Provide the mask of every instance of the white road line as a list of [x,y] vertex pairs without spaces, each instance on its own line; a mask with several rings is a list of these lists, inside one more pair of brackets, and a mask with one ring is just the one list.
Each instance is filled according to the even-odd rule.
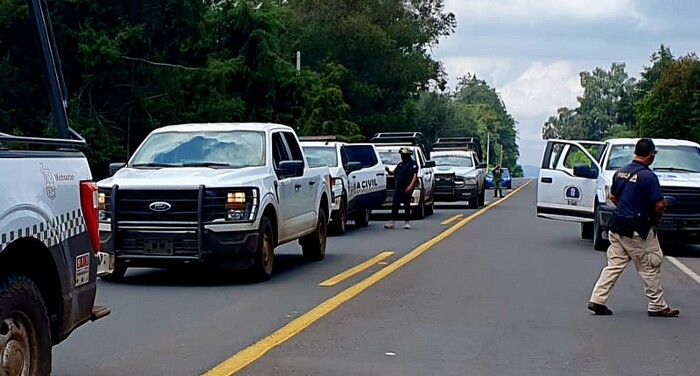
[[700,275],[697,274],[689,268],[674,257],[668,256],[666,256],[666,260],[667,259],[678,268],[689,276],[698,283],[700,284]]

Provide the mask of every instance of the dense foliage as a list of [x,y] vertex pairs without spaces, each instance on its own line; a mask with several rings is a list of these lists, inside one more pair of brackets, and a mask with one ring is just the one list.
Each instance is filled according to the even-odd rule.
[[576,109],[561,108],[544,123],[542,131],[544,139],[553,138],[588,140],[601,140],[618,137],[648,137],[685,139],[700,142],[700,61],[694,53],[675,59],[669,47],[662,45],[651,57],[650,65],[645,67],[638,80],[629,77],[625,70],[625,63],[613,63],[609,70],[597,68],[590,72],[581,72],[580,77],[584,91],[581,97],[577,98],[579,103]]
[[[456,17],[444,9],[443,0],[290,0],[284,1],[220,0],[48,0],[68,93],[70,124],[88,140],[87,152],[95,177],[104,177],[108,162],[125,160],[152,129],[168,124],[196,122],[237,121],[278,122],[292,126],[301,134],[334,134],[347,141],[361,141],[380,131],[425,131],[430,137],[451,135],[482,136],[484,146],[487,132],[494,141],[490,160],[500,159],[501,148],[504,165],[514,169],[518,156],[515,123],[493,88],[472,76],[464,77],[455,92],[446,93],[447,76],[441,63],[429,54],[441,39],[454,33]],[[40,71],[33,33],[27,28],[25,0],[0,0],[0,130],[17,134],[51,135],[49,108]],[[296,52],[301,52],[301,70],[296,69]]]

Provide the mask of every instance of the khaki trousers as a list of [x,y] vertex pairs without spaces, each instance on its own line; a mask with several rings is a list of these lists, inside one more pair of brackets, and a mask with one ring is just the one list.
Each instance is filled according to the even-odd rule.
[[609,232],[610,245],[607,251],[607,266],[603,269],[599,278],[595,285],[590,301],[594,303],[605,305],[613,287],[629,262],[633,262],[643,282],[648,302],[648,311],[659,311],[669,308],[663,297],[663,290],[660,278],[661,267],[664,256],[657,238],[656,232],[652,230],[645,241],[635,231],[634,238],[623,237],[617,234]]

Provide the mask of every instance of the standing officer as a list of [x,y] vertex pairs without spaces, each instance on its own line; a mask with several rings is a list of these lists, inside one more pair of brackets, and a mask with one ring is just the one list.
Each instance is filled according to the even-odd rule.
[[501,189],[502,179],[502,170],[500,165],[497,165],[492,171],[494,186],[494,197],[503,197],[502,188]]
[[655,145],[651,139],[640,139],[636,144],[634,152],[635,156],[632,162],[618,170],[614,176],[609,198],[616,208],[609,221],[609,235],[610,245],[607,251],[607,265],[602,271],[592,293],[587,309],[595,315],[611,315],[612,311],[605,305],[612,288],[630,260],[633,262],[643,282],[648,302],[648,315],[655,317],[675,317],[679,315],[679,311],[668,306],[663,297],[663,290],[660,280],[661,265],[664,257],[658,241],[655,226],[663,214],[666,207],[657,176],[647,167],[653,163],[656,154]]
[[394,229],[394,221],[399,219],[398,214],[400,205],[403,204],[404,208],[404,214],[405,222],[404,229],[410,229],[410,202],[413,191],[417,182],[418,165],[412,158],[413,152],[408,148],[402,147],[399,151],[402,160],[392,172],[387,165],[385,169],[387,173],[395,176],[395,188],[392,206],[392,217],[384,227],[390,229]]

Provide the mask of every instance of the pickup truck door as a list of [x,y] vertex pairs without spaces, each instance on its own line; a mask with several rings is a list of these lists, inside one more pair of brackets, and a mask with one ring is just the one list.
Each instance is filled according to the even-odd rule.
[[363,167],[359,170],[348,173],[349,189],[348,196],[350,201],[352,196],[352,203],[349,202],[349,207],[355,210],[378,209],[386,199],[386,174],[383,165],[375,148],[372,144],[348,144],[343,146],[343,150],[347,157],[348,162],[359,162]]
[[[601,170],[598,162],[580,142],[561,140],[548,140],[544,150],[537,186],[537,216],[550,219],[578,222],[593,222],[594,206],[596,191],[596,178]],[[588,176],[575,176],[574,167],[578,165],[587,165],[592,173]]]
[[425,157],[420,148],[417,148],[416,150],[419,167],[419,172],[418,176],[421,181],[423,192],[424,199],[427,200],[431,197],[434,185],[433,180],[434,175],[433,174],[434,170],[430,167],[425,167],[426,161]]
[[[294,187],[300,184],[298,178],[280,176],[278,171],[277,192],[279,202],[278,207],[280,220],[279,227],[279,240],[282,242],[294,237],[299,226],[299,214],[298,201],[300,197],[300,187]],[[281,131],[272,134],[272,150],[274,167],[277,173],[280,162],[292,159]]]
[[292,178],[293,184],[295,191],[294,213],[295,221],[295,233],[299,234],[316,228],[318,205],[320,201],[319,193],[319,188],[322,183],[322,175],[312,172],[305,158],[301,147],[295,134],[289,131],[284,131],[283,133],[286,144],[292,160],[303,161],[305,165],[303,176]]

